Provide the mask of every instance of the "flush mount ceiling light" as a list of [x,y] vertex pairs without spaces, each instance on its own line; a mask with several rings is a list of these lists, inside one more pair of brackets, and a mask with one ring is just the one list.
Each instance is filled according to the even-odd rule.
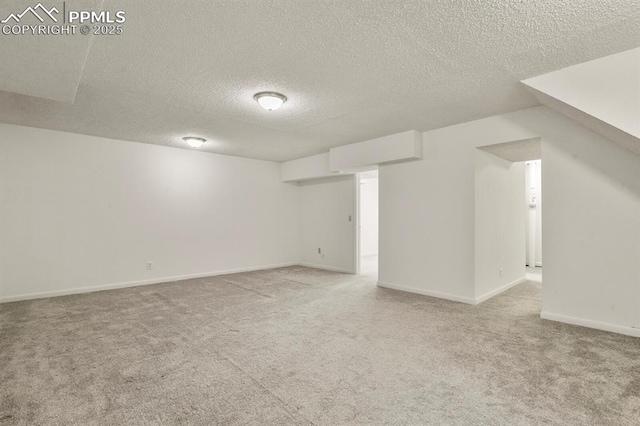
[[287,100],[286,96],[276,92],[259,92],[254,95],[254,98],[260,106],[266,110],[271,111],[275,110],[282,106]]
[[207,140],[202,138],[196,137],[184,137],[183,139],[190,147],[195,148],[199,148],[203,146],[206,141]]

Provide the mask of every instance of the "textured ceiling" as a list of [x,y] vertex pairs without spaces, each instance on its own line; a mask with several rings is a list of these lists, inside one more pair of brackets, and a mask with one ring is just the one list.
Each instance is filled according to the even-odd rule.
[[[65,102],[73,102],[82,75],[82,71],[91,43],[92,35],[71,37],[61,36],[35,36],[5,35],[3,32],[0,39],[0,90]],[[19,22],[9,18],[5,25],[38,25],[42,23],[33,12],[47,23],[54,24],[45,13],[49,13],[61,22],[60,15],[63,9],[61,2],[53,2],[42,7],[27,10]],[[0,5],[0,21],[4,20],[11,14],[22,14],[29,6],[33,7],[40,3],[36,2],[31,3],[20,0],[4,0]],[[74,9],[94,9],[100,6],[101,0],[66,0],[65,6]],[[55,7],[56,13],[48,11]]]
[[[520,84],[521,80],[581,62],[640,46],[640,6],[637,0],[597,0],[389,1],[193,1],[103,0],[105,10],[125,10],[128,15],[123,36],[94,36],[73,104],[44,99],[44,94],[28,97],[5,82],[17,78],[17,70],[39,66],[33,58],[18,56],[19,68],[1,69],[0,121],[120,139],[182,147],[181,136],[194,135],[208,138],[204,151],[281,161],[328,151],[332,147],[412,129],[427,130],[537,105],[537,99]],[[278,111],[267,113],[252,100],[254,92],[272,89],[286,94],[290,100]],[[57,83],[56,77],[33,73],[33,86]],[[1,46],[20,50],[16,37],[0,36]],[[0,4],[0,14],[7,14],[6,7]]]

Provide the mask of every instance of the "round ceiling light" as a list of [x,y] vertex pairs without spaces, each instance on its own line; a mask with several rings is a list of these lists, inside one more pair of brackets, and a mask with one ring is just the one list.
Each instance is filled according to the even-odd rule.
[[286,96],[276,92],[259,92],[254,95],[254,98],[260,106],[266,110],[271,111],[275,110],[282,106],[287,100]]
[[199,148],[203,146],[206,141],[207,140],[202,138],[196,137],[184,137],[183,139],[190,147],[195,148]]

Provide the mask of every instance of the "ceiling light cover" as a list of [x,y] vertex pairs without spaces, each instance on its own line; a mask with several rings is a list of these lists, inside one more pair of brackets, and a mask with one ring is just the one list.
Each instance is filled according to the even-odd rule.
[[196,137],[184,137],[183,139],[190,147],[195,148],[199,148],[203,146],[206,141],[207,140],[202,138]]
[[254,95],[254,99],[257,101],[260,106],[266,110],[271,111],[275,110],[282,106],[287,100],[286,96],[276,92],[261,92]]

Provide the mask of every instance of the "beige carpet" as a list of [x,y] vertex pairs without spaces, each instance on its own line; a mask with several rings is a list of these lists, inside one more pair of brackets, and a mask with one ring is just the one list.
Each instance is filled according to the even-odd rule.
[[625,425],[638,424],[640,416],[640,339],[540,320],[540,284],[527,282],[477,307],[375,287],[373,279],[294,267],[126,289],[0,305],[0,424],[118,425],[127,424],[189,424],[286,425],[290,424],[497,425]]

